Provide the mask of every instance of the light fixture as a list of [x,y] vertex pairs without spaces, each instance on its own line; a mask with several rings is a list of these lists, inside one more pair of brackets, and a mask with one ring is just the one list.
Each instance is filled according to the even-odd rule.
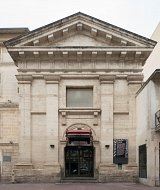
[[104,146],[108,149],[110,146],[111,145],[106,145]]
[[51,143],[50,147],[53,148],[56,146],[52,144]]

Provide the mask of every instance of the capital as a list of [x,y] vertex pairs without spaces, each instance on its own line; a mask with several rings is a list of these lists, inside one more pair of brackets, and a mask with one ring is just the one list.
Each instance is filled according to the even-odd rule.
[[116,76],[114,75],[100,75],[99,78],[101,84],[108,83],[114,83]]
[[50,82],[50,84],[59,83],[60,79],[60,76],[58,75],[44,75],[44,79],[47,81],[45,82],[49,84]]

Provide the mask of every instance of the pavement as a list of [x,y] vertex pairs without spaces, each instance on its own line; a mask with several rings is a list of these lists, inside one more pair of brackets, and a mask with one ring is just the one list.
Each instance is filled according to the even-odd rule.
[[66,184],[59,184],[47,183],[49,184],[43,183],[44,184],[38,183],[40,184],[0,184],[0,190],[160,190],[160,187],[153,187],[145,186],[141,184],[131,183],[98,183],[86,184],[82,183],[78,184],[74,183]]

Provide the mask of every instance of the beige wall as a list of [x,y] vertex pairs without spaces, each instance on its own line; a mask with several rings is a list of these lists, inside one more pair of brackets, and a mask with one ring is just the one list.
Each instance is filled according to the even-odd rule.
[[[65,160],[64,153],[64,147],[66,146],[65,131],[70,127],[76,127],[81,126],[92,130],[95,150],[94,171],[94,175],[99,182],[118,181],[135,181],[137,177],[136,148],[136,107],[135,96],[137,91],[141,85],[143,77],[141,72],[143,63],[146,59],[147,55],[154,47],[154,43],[141,38],[133,33],[128,32],[110,25],[86,18],[82,17],[79,24],[79,15],[74,21],[70,20],[66,27],[60,23],[60,26],[46,27],[42,32],[41,29],[33,31],[32,35],[27,36],[23,36],[18,48],[14,44],[10,53],[15,60],[15,63],[18,67],[18,73],[10,58],[4,49],[2,58],[1,69],[2,74],[1,95],[0,100],[3,105],[7,105],[8,110],[4,113],[3,118],[5,130],[5,134],[9,133],[9,136],[5,139],[9,140],[14,136],[19,152],[17,161],[13,166],[16,177],[22,180],[41,179],[47,179],[51,181],[59,181],[64,175]],[[66,87],[81,87],[93,87],[93,108],[66,108]],[[121,139],[123,138],[128,140],[128,151],[129,155],[128,164],[123,164],[122,169],[119,169],[117,164],[113,164],[113,139]],[[11,118],[13,126],[9,126],[11,122],[5,118]],[[84,47],[79,49],[78,45]],[[55,145],[52,149],[50,145]],[[42,49],[37,51],[38,48]]]
[[[11,175],[11,172],[13,168],[13,165],[17,162],[18,158],[18,154],[19,132],[19,127],[20,123],[19,116],[19,111],[18,106],[19,104],[18,85],[15,75],[18,73],[17,68],[3,43],[5,41],[18,35],[18,33],[16,34],[12,33],[4,34],[1,31],[0,36],[0,157],[1,171],[0,169],[1,180],[6,178],[6,177]],[[11,162],[3,162],[3,156],[11,156]]]

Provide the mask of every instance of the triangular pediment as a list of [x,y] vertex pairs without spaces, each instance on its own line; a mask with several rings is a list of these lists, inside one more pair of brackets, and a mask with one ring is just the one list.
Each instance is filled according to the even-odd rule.
[[93,46],[97,47],[102,46],[102,47],[109,46],[129,46],[150,47],[154,47],[155,42],[151,40],[133,33],[118,27],[97,19],[87,15],[80,12],[45,26],[29,32],[23,35],[10,40],[5,43],[7,47],[40,46],[53,47],[70,46],[74,47],[75,46]]
[[63,47],[69,46],[74,47],[81,46],[86,47],[90,46],[91,48],[91,46],[102,47],[110,46],[111,45],[110,43],[106,41],[98,40],[89,36],[88,36],[81,34],[75,34],[75,35],[67,37],[68,38],[64,38],[58,41],[47,43],[43,45],[48,46],[52,46],[50,47],[59,46],[57,47],[65,46]]

